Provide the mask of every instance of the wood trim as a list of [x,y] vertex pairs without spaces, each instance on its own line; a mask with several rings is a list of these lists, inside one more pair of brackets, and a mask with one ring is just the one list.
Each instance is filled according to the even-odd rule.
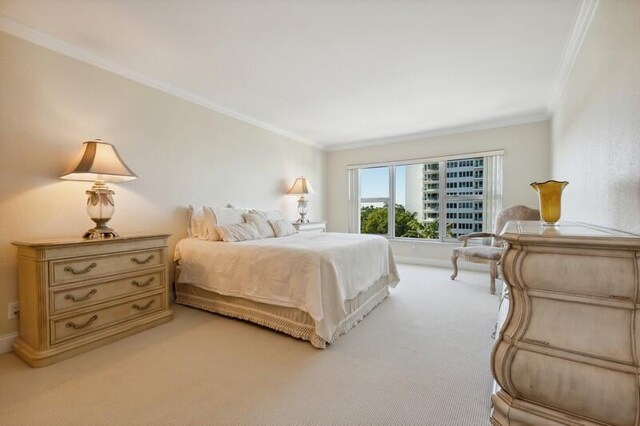
[[13,351],[12,346],[19,336],[19,332],[16,331],[11,333],[0,336],[0,354],[8,353]]

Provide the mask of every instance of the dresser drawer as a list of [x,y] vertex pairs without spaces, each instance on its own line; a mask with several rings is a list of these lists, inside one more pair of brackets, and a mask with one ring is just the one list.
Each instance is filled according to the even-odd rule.
[[521,269],[522,283],[530,289],[541,290],[563,293],[595,296],[620,300],[634,300],[636,285],[635,277],[636,259],[630,256],[624,257],[612,257],[598,256],[594,252],[584,249],[581,255],[558,253],[538,253],[530,251],[522,259]]
[[535,297],[531,297],[531,314],[526,332],[521,341],[560,349],[589,356],[603,358],[623,363],[633,363],[633,356],[634,344],[629,328],[633,317],[633,310],[628,309],[557,300]]
[[162,288],[164,283],[162,271],[158,271],[105,282],[96,283],[91,285],[78,286],[71,288],[68,286],[54,288],[51,292],[52,296],[51,301],[51,313],[56,314],[64,312],[131,295],[157,289]]
[[[556,408],[565,413],[575,413],[592,420],[592,422],[568,422],[564,424],[635,425],[635,410],[627,408],[637,406],[637,387],[635,374],[626,373],[597,366],[523,350],[519,350],[514,354],[511,379],[520,399],[534,401],[548,407]],[[513,422],[517,424],[559,425],[563,424],[550,421],[540,421],[535,423]]]
[[52,320],[50,321],[51,333],[51,344],[54,345],[82,336],[107,327],[113,325],[134,319],[141,316],[164,309],[164,293],[142,297],[109,307],[98,309],[94,311],[78,315]]
[[163,265],[163,250],[160,249],[124,253],[115,255],[55,261],[51,262],[52,276],[50,285],[52,286],[104,276],[130,272]]

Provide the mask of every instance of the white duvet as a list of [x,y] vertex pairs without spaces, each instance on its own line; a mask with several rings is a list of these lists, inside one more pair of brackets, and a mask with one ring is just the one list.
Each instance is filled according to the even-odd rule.
[[316,322],[316,333],[328,343],[339,323],[348,315],[344,308],[344,301],[353,298],[381,278],[394,288],[399,280],[397,269],[388,241],[381,236],[335,233],[309,234],[302,233],[291,236],[230,243],[207,241],[191,238],[181,240],[176,247],[174,259],[180,262],[181,268],[179,282],[192,284],[224,295],[241,297],[264,303],[297,308],[309,314]]

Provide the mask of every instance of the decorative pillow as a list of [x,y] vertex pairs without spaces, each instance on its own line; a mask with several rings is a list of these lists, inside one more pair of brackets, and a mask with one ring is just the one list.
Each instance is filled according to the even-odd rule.
[[259,215],[265,219],[275,221],[284,219],[284,217],[280,211],[278,210],[266,210],[252,209],[248,212],[251,213],[257,214]]
[[188,236],[191,237],[203,239],[207,239],[208,235],[207,224],[207,220],[204,209],[201,207],[194,208],[192,205],[189,205],[189,225],[187,231]]
[[209,208],[214,214],[216,218],[217,222],[216,224],[224,225],[228,224],[245,223],[243,215],[244,213],[243,209],[230,207],[224,207],[222,208],[217,207],[213,208]]
[[255,225],[258,231],[261,238],[265,238],[276,237],[272,227],[266,219],[256,213],[246,213],[243,215],[246,222]]
[[296,230],[290,222],[284,219],[278,220],[269,220],[268,222],[272,227],[276,237],[282,237],[292,235],[296,233]]
[[233,208],[204,207],[204,215],[206,219],[204,223],[204,227],[206,230],[206,239],[213,241],[218,241],[224,239],[219,234],[215,228],[216,225],[224,225],[245,223],[242,210]]
[[223,241],[228,242],[235,242],[258,239],[260,238],[257,227],[251,223],[237,223],[239,224],[217,225],[214,228]]

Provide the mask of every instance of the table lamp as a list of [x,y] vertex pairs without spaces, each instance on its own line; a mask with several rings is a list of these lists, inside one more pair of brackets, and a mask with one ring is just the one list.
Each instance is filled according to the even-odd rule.
[[119,236],[113,229],[105,226],[115,212],[115,207],[113,197],[114,191],[108,188],[105,182],[121,182],[136,179],[137,175],[128,168],[113,145],[104,142],[100,139],[84,142],[84,151],[78,164],[61,176],[61,180],[94,181],[93,187],[85,192],[88,196],[87,205],[87,213],[96,224],[94,228],[88,230],[83,237],[89,239],[111,238]]
[[298,201],[298,211],[300,215],[296,223],[305,223],[310,222],[305,217],[308,211],[308,201],[305,197],[305,194],[316,194],[306,177],[298,177],[295,181],[291,188],[286,192],[289,194],[301,195]]

